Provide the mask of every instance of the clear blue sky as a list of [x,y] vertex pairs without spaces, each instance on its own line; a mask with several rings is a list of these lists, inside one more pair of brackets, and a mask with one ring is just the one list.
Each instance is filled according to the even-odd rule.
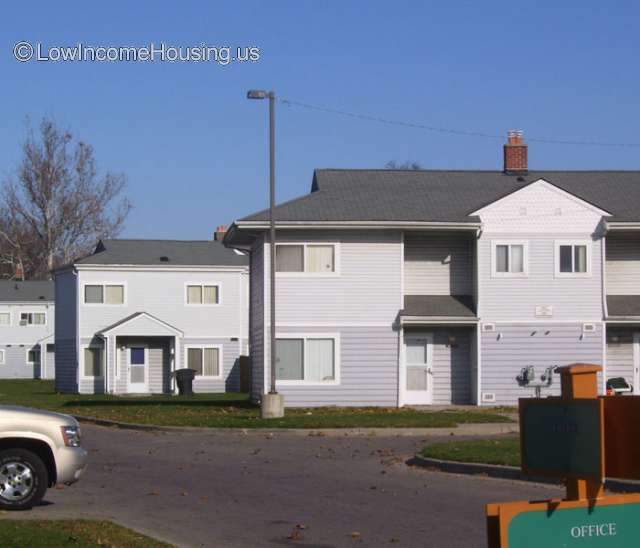
[[[35,121],[49,114],[95,147],[100,169],[127,173],[129,195],[135,205],[123,237],[208,239],[216,226],[262,208],[267,202],[267,103],[244,99],[248,87],[274,88],[282,97],[333,108],[425,124],[501,135],[511,128],[521,128],[531,137],[640,143],[639,122],[640,73],[638,67],[640,9],[632,2],[390,2],[254,1],[237,2],[81,2],[14,2],[3,5],[0,28],[3,46],[0,61],[0,176],[10,174],[18,163],[26,116]],[[381,167],[389,160],[414,160],[429,168],[501,168],[501,140],[454,136],[351,119],[293,107],[279,106],[277,116],[279,201],[308,192],[314,167]],[[91,45],[142,46],[152,42],[186,47],[205,42],[209,45],[258,46],[262,53],[259,62],[221,66],[211,63],[18,63],[12,56],[13,45],[22,39],[50,46]],[[640,169],[640,148],[596,148],[535,143],[530,148],[530,168]]]

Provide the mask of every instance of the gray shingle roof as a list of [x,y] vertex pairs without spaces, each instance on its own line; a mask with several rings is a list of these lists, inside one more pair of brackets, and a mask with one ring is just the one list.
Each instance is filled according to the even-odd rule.
[[[612,214],[611,221],[640,221],[640,171],[530,171],[525,176],[508,175],[499,171],[373,170],[320,169],[315,171],[311,194],[280,204],[276,209],[278,221],[402,221],[469,222],[478,221],[470,213],[537,180],[542,179]],[[264,220],[268,219],[268,210],[244,218],[239,221]]]
[[609,316],[624,317],[640,317],[640,295],[607,295],[607,310]]
[[464,295],[406,295],[404,298],[404,308],[400,312],[400,316],[448,317],[461,317],[476,318],[472,296]]
[[23,281],[2,280],[0,283],[0,302],[26,302],[49,301],[54,301],[55,297],[55,287],[53,281]]
[[[232,249],[225,248],[220,241],[196,241],[162,240],[107,239],[101,241],[92,255],[79,260],[74,264],[85,265],[156,265],[169,266],[173,265],[192,266],[241,266],[248,265],[248,257],[237,253]],[[169,260],[160,260],[165,257]]]

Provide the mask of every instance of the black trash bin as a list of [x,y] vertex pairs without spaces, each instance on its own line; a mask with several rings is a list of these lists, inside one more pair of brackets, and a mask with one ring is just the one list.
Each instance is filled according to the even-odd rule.
[[195,376],[195,370],[187,368],[183,368],[175,371],[176,380],[180,396],[181,395],[193,395],[193,380]]

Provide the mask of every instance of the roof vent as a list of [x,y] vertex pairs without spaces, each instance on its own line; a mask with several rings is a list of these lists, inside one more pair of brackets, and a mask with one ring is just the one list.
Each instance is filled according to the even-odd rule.
[[45,297],[41,295],[41,296],[38,297],[40,301],[41,300],[45,300]]
[[170,262],[170,260],[168,256],[162,256],[158,259],[162,262]]

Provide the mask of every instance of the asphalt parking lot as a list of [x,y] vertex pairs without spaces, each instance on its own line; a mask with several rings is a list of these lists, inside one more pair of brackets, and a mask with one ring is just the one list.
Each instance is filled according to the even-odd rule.
[[555,487],[465,476],[455,476],[406,466],[405,461],[424,445],[425,437],[334,437],[225,433],[154,433],[85,426],[85,443],[90,453],[90,467],[80,482],[68,488],[49,490],[43,505],[27,513],[4,515],[25,518],[106,518],[183,547],[268,547],[281,546],[316,547],[384,546],[445,548],[485,546],[484,504],[491,502],[558,496],[562,491]]

